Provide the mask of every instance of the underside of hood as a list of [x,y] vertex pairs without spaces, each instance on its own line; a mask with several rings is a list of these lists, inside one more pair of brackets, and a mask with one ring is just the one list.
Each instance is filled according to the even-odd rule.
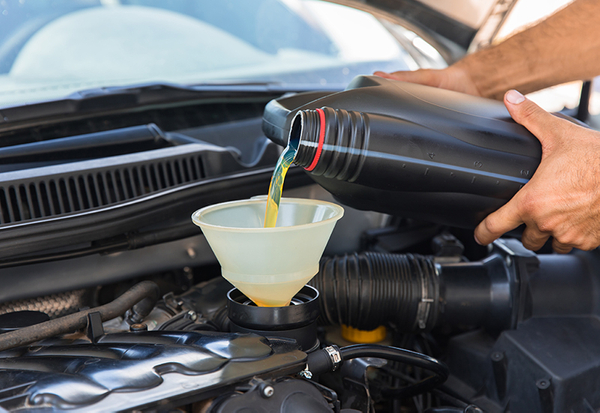
[[476,48],[489,44],[496,34],[515,4],[518,0],[484,0],[480,1],[462,0],[447,2],[442,2],[434,0],[365,0],[364,3],[400,17],[414,24],[428,29],[465,50]]

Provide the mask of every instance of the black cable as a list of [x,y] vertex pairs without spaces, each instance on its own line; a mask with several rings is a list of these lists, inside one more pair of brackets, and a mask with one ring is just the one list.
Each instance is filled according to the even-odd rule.
[[425,369],[433,373],[433,375],[406,387],[400,388],[388,388],[382,390],[382,394],[387,397],[408,397],[428,391],[445,382],[448,377],[449,373],[448,367],[443,363],[433,358],[423,354],[404,349],[388,346],[369,344],[358,344],[341,348],[340,353],[343,361],[355,358],[364,357],[373,357],[396,361]]
[[[456,394],[451,394],[451,390],[447,389],[442,385],[437,388],[430,391],[433,395],[441,399],[458,407],[466,408],[469,404],[467,401],[459,399]],[[409,383],[413,384],[417,382],[415,378],[401,372],[397,371],[392,368],[386,366],[381,368],[385,372],[398,380],[403,380]]]

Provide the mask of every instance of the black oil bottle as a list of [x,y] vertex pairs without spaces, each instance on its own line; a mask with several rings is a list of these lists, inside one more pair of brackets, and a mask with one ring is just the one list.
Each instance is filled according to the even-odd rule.
[[488,214],[503,205],[531,178],[541,160],[541,147],[537,139],[523,127],[515,123],[502,103],[445,90],[370,76],[362,76],[355,79],[344,92],[300,94],[270,102],[265,109],[263,128],[267,136],[279,144],[286,145],[290,139],[298,148],[294,163],[305,168],[312,178],[344,204],[360,209],[371,210],[463,227],[474,227]]

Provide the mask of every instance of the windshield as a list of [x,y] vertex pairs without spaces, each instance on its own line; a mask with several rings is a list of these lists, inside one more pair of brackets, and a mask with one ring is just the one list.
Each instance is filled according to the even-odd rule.
[[337,4],[314,0],[177,0],[173,1],[155,0],[99,0],[0,0],[0,106],[12,105],[64,97],[79,90],[107,86],[122,86],[147,83],[174,83],[190,85],[204,83],[265,82],[319,87],[342,88],[356,75],[369,74],[376,70],[390,71],[422,67],[424,63],[431,67],[445,66],[444,60],[433,47],[412,31],[363,11]]

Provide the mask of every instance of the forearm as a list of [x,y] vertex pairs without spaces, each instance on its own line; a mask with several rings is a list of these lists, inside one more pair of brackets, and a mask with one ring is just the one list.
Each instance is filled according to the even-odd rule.
[[500,44],[468,56],[455,64],[455,68],[464,70],[471,78],[482,96],[501,99],[507,90],[516,89],[525,94],[554,85],[575,80],[589,79],[600,74],[600,0],[578,0],[539,24],[513,36]]

